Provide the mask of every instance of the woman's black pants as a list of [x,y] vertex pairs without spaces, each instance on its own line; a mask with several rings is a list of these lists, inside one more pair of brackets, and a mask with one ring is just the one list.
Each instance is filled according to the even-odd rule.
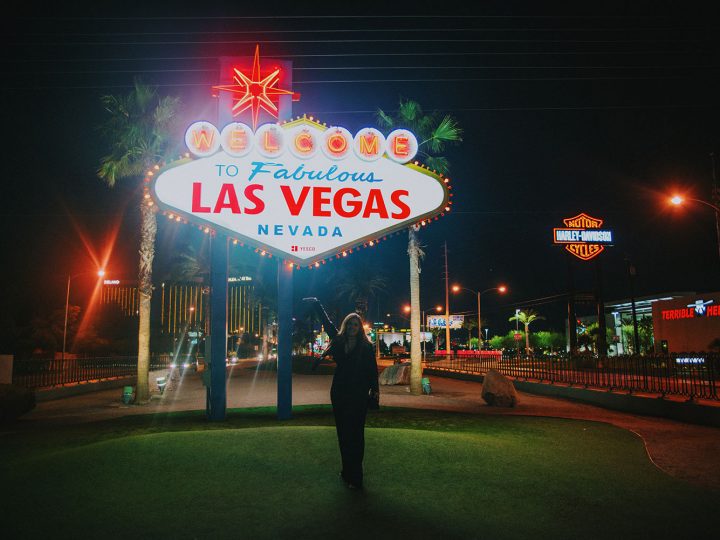
[[332,401],[338,439],[342,460],[342,476],[348,482],[361,487],[363,480],[363,469],[362,465],[364,454],[364,428],[367,411],[367,398],[363,396],[355,399],[345,397],[339,398],[333,394]]

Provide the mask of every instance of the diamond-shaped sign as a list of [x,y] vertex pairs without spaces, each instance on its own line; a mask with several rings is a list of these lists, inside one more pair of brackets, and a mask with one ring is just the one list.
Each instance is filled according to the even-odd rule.
[[[151,191],[159,206],[197,224],[210,227],[248,244],[256,246],[297,264],[308,265],[437,215],[448,208],[448,188],[442,178],[419,166],[399,163],[385,156],[373,161],[362,159],[352,152],[337,153],[307,150],[311,141],[329,139],[328,128],[314,122],[297,121],[283,126],[265,124],[257,130],[277,128],[269,146],[256,145],[239,157],[232,156],[224,150],[192,161],[185,160],[168,165],[152,180]],[[278,148],[274,155],[268,149]],[[300,143],[293,148],[293,141]]]
[[602,219],[592,217],[585,213],[581,213],[573,217],[564,219],[565,227],[553,229],[553,240],[555,244],[564,244],[567,251],[581,260],[591,260],[604,251],[605,245],[613,245],[613,231],[600,229],[603,223]]

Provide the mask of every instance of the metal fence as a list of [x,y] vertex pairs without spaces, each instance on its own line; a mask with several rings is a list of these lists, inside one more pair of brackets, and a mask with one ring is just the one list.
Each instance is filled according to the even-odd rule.
[[719,400],[720,355],[705,353],[676,353],[665,356],[638,356],[597,357],[587,356],[559,357],[525,357],[498,353],[491,355],[447,355],[430,356],[426,357],[426,368],[462,373],[484,374],[492,368],[509,377],[520,380],[526,380],[623,391],[630,393],[644,393],[685,396],[689,399],[702,399]]
[[[114,357],[100,357],[73,359],[30,359],[15,361],[13,368],[13,383],[28,388],[43,388],[98,381],[135,375],[137,374],[137,356],[116,356]],[[163,354],[151,356],[150,370],[166,368],[172,362],[172,355]]]

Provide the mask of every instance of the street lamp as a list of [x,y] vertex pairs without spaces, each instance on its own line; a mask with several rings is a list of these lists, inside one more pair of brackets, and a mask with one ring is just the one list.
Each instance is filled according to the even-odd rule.
[[[68,275],[67,282],[66,301],[64,322],[63,341],[63,346],[61,359],[64,360],[65,359],[66,349],[67,328],[69,307],[70,289],[71,281],[72,278],[91,273],[94,273],[90,271],[78,273],[76,274]],[[100,269],[96,271],[96,275],[101,279],[105,274],[105,269]]]
[[718,249],[718,254],[720,257],[720,208],[714,204],[700,199],[692,198],[686,198],[680,195],[676,194],[669,199],[670,203],[675,206],[681,206],[685,201],[689,201],[699,203],[704,205],[714,210],[716,221],[716,230]]
[[[409,322],[410,320],[408,317],[400,313],[386,313],[386,318],[390,319],[390,318],[394,317],[398,317],[403,319]],[[404,313],[407,314],[409,311],[406,309],[403,309]],[[406,306],[406,308],[409,308],[409,306]]]
[[682,196],[678,195],[674,195],[674,196],[670,198],[670,203],[676,206],[680,206],[686,201],[696,202],[707,206],[713,209],[715,212],[720,213],[720,207],[706,201],[700,199],[692,198],[686,198]]
[[465,290],[477,295],[477,303],[478,325],[478,350],[482,349],[481,348],[482,337],[481,324],[481,295],[487,292],[491,291],[496,290],[503,295],[507,290],[507,288],[504,284],[496,287],[492,287],[481,291],[477,291],[457,285],[454,285],[452,288],[453,292],[457,293],[461,290]]

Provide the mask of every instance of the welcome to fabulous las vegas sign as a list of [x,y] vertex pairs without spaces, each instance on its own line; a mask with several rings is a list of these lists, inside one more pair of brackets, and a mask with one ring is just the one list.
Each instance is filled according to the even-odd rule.
[[448,180],[413,161],[418,151],[418,141],[413,133],[405,129],[397,129],[386,135],[373,128],[364,128],[353,134],[341,126],[326,126],[306,116],[290,122],[261,124],[254,129],[244,123],[232,122],[220,129],[210,122],[198,121],[189,126],[185,134],[185,142],[192,156],[169,164],[149,179],[149,193],[160,208],[173,218],[191,222],[272,254],[300,266],[309,266],[362,245],[373,245],[382,237],[412,225],[423,224],[450,210],[451,202]]

